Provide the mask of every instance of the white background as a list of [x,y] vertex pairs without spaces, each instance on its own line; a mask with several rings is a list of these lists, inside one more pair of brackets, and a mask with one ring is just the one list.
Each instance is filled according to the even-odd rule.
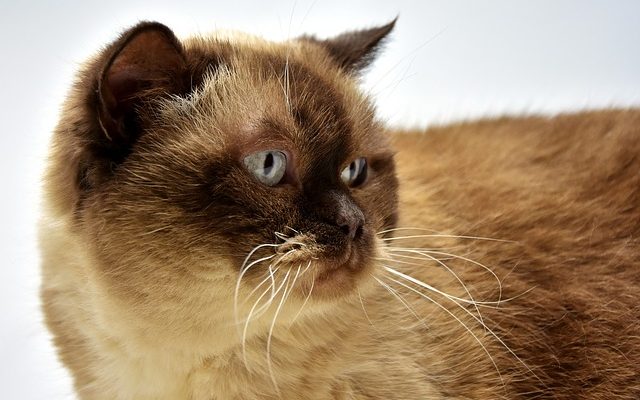
[[640,1],[537,0],[463,1],[309,1],[180,1],[88,1],[12,2],[0,0],[0,139],[2,187],[0,213],[0,399],[72,399],[69,377],[57,363],[47,334],[41,325],[37,294],[39,264],[34,228],[38,216],[39,180],[50,133],[56,122],[58,110],[78,64],[125,28],[142,19],[161,21],[173,28],[179,36],[221,28],[243,30],[277,40],[308,32],[327,37],[345,30],[382,24],[400,15],[395,32],[384,53],[369,74],[363,86],[374,94],[382,116],[395,125],[417,126],[502,113],[517,114],[537,112],[553,113],[593,107],[640,105]]

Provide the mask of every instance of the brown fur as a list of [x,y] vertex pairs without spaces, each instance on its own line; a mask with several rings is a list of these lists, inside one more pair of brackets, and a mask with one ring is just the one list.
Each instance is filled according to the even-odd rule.
[[[325,42],[309,37],[277,45],[250,37],[176,39],[168,28],[151,22],[135,26],[86,65],[68,99],[53,140],[50,164],[46,177],[46,209],[41,228],[43,263],[42,303],[61,358],[73,374],[79,396],[88,399],[248,399],[605,398],[634,399],[640,395],[640,250],[640,110],[612,110],[554,117],[503,118],[412,132],[384,132],[367,99],[358,91],[353,78],[369,61],[393,25],[349,33]],[[281,184],[270,188],[256,181],[242,164],[243,157],[258,150],[286,150],[291,167]],[[251,293],[260,282],[269,283],[269,265],[278,266],[272,282],[289,293],[277,292],[263,314],[245,325],[243,321],[263,290]],[[370,173],[364,185],[349,189],[340,180],[340,171],[357,157],[367,157]],[[344,211],[358,209],[366,221],[352,240],[344,235]],[[435,287],[433,291],[394,275],[385,265]],[[273,256],[245,270],[248,261]],[[250,253],[264,243],[279,244]],[[234,298],[239,276],[238,305]]]

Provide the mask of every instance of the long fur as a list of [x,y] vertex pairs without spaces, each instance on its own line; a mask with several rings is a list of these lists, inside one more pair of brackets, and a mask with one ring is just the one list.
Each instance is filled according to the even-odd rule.
[[[176,43],[165,28],[159,28],[171,45],[162,51],[180,71],[152,70],[160,77],[188,74],[175,85],[162,82],[134,98],[136,124],[105,107],[100,81],[114,60],[146,29],[159,29],[154,25],[140,25],[86,64],[67,100],[53,139],[45,186],[45,210],[41,225],[43,308],[62,361],[73,373],[76,391],[82,399],[449,399],[540,398],[637,399],[640,395],[640,110],[607,110],[552,117],[502,118],[413,131],[383,130],[367,98],[358,91],[353,71],[393,26],[339,36],[341,60],[333,60],[332,42],[303,38],[279,45],[247,37],[199,37]],[[299,169],[291,173],[293,183],[277,189],[260,186],[239,165],[239,156],[256,149],[290,145]],[[331,222],[338,191],[361,209],[367,219],[353,257],[341,257],[343,243]],[[347,189],[332,180],[348,162],[366,154],[372,172],[363,188]],[[104,136],[110,129],[122,134],[120,143]],[[100,125],[102,115],[115,117],[111,126]],[[350,56],[347,44],[359,45]]]

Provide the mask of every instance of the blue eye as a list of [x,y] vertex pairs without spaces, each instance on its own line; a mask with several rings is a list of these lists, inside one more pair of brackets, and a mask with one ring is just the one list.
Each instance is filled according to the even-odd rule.
[[287,161],[285,153],[277,150],[268,150],[254,153],[245,157],[244,159],[244,163],[247,169],[261,182],[269,186],[275,186],[281,181],[286,171],[286,161]]
[[366,159],[361,157],[354,160],[346,167],[342,170],[341,174],[341,178],[344,183],[350,187],[354,187],[358,186],[363,183],[366,179],[367,175],[367,164]]

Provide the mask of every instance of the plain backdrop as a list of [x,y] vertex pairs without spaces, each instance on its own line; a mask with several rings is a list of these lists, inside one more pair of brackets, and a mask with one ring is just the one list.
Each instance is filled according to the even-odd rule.
[[385,51],[363,82],[363,88],[374,95],[381,116],[393,125],[422,126],[456,120],[503,114],[544,113],[549,114],[596,107],[640,105],[640,1],[539,0],[517,1],[512,0],[372,1],[319,0],[255,1],[76,1],[18,2],[0,1],[0,140],[2,185],[0,218],[0,399],[73,399],[69,375],[58,365],[49,337],[41,323],[37,293],[39,283],[36,232],[40,178],[50,134],[56,122],[58,111],[78,64],[127,27],[141,20],[158,20],[172,27],[179,37],[223,28],[252,32],[277,41],[309,32],[325,37],[347,30],[382,24],[399,15],[397,26]]

